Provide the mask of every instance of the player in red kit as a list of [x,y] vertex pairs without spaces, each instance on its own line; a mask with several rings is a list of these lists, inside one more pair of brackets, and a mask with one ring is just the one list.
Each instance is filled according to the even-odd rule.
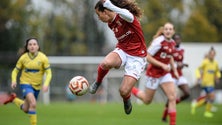
[[101,84],[103,79],[110,69],[115,68],[119,68],[122,66],[124,66],[125,73],[121,84],[119,90],[120,94],[123,99],[124,105],[124,109],[126,114],[130,114],[132,110],[132,105],[130,100],[131,92],[132,87],[134,86],[140,77],[145,68],[146,62],[146,57],[147,53],[146,50],[146,46],[143,33],[138,18],[141,17],[142,13],[140,9],[136,4],[135,1],[124,0],[118,1],[120,0],[99,0],[95,6],[95,10],[98,17],[102,22],[107,23],[109,27],[114,33],[116,38],[117,38],[118,42],[115,49],[106,56],[102,62],[98,65],[97,74],[97,78],[94,83],[90,85],[89,92],[92,94],[96,93],[97,90]]
[[154,38],[151,44],[148,48],[147,52],[147,60],[149,64],[148,64],[146,73],[147,79],[144,91],[140,90],[135,87],[133,87],[132,92],[136,97],[142,100],[145,104],[149,104],[151,103],[156,90],[159,86],[161,87],[168,99],[168,112],[170,119],[170,125],[175,125],[176,123],[176,93],[174,81],[170,73],[171,69],[174,71],[175,75],[177,78],[179,77],[176,69],[174,66],[173,54],[175,47],[175,43],[172,37],[174,33],[174,28],[173,24],[169,23],[167,23],[162,27],[161,27],[154,37]]
[[[190,94],[188,83],[186,79],[183,75],[182,70],[184,67],[188,67],[188,64],[187,64],[183,62],[184,56],[184,49],[180,46],[181,42],[181,36],[178,34],[174,34],[173,39],[174,39],[176,44],[175,49],[173,53],[174,63],[175,61],[175,67],[177,68],[178,76],[179,74],[179,79],[176,79],[176,77],[173,72],[172,70],[171,73],[171,74],[175,81],[174,82],[182,92],[184,94],[178,98],[177,98],[176,102],[177,104],[186,99],[189,98]],[[168,110],[168,101],[165,106],[164,113],[163,111],[162,121],[167,122]]]

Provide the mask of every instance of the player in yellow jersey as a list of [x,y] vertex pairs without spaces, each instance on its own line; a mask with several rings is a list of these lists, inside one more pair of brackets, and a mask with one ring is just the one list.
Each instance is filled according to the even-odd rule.
[[201,86],[204,91],[205,91],[206,95],[206,98],[203,102],[203,99],[197,99],[197,101],[194,101],[191,106],[192,107],[191,112],[193,114],[195,114],[195,109],[198,107],[202,106],[205,102],[206,100],[206,107],[204,115],[206,117],[213,117],[213,115],[211,111],[213,101],[214,101],[215,96],[214,89],[215,83],[218,83],[221,76],[220,71],[218,64],[218,62],[214,59],[216,52],[214,48],[212,46],[208,54],[208,57],[203,60],[196,73],[199,82],[200,80],[201,82]]
[[[4,103],[5,104],[12,102],[16,105],[22,110],[29,115],[31,125],[37,125],[37,122],[36,103],[41,87],[44,92],[48,91],[49,84],[52,76],[49,62],[47,56],[40,51],[40,46],[39,48],[38,40],[35,38],[30,38],[26,40],[26,43],[24,47],[24,52],[19,59],[16,64],[16,66],[13,70],[11,76],[12,79],[11,88],[14,89],[17,87],[17,81],[16,81],[18,72],[21,72],[20,81],[20,86],[24,100],[17,98],[15,93],[12,93]],[[46,74],[46,78],[43,84],[42,83],[44,74]]]

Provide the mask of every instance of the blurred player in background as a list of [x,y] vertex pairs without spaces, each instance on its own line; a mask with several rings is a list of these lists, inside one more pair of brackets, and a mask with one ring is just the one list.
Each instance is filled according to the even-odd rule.
[[102,22],[107,23],[109,27],[114,33],[116,38],[117,38],[118,42],[115,49],[107,55],[103,61],[98,65],[97,74],[97,78],[95,82],[90,86],[89,91],[91,94],[95,94],[97,90],[101,84],[104,78],[111,68],[115,68],[117,69],[124,65],[125,72],[119,91],[124,103],[124,109],[126,114],[130,114],[132,110],[132,105],[130,100],[131,92],[132,87],[134,86],[140,77],[145,68],[146,62],[146,58],[145,58],[147,54],[146,50],[146,46],[141,26],[138,18],[141,18],[142,12],[135,2],[135,1],[124,0],[118,1],[120,0],[99,0],[95,6],[95,10],[98,17]]
[[[202,90],[202,93],[201,91],[200,96],[192,101],[191,106],[196,104],[198,101],[199,105],[206,104],[207,100],[207,95],[206,95],[204,90]],[[195,72],[196,78],[197,76],[196,85],[199,86],[200,86],[202,81],[200,78],[197,78],[201,76],[199,75],[203,73],[201,72],[199,72],[201,71],[197,68]],[[216,107],[212,105],[211,110],[212,112],[216,112],[217,111],[217,107]],[[204,60],[207,59],[208,59],[208,54],[210,53],[206,53],[205,55],[204,53]],[[196,114],[194,113],[196,112],[192,113],[192,114]],[[193,111],[195,111],[194,109]]]
[[197,72],[196,73],[198,80],[198,81],[202,81],[200,83],[202,88],[205,92],[206,93],[206,97],[203,96],[196,99],[196,100],[192,102],[191,109],[191,113],[194,114],[195,114],[196,108],[201,106],[206,103],[206,108],[204,114],[205,117],[213,117],[213,113],[211,111],[213,102],[215,98],[215,94],[214,92],[215,88],[215,83],[219,83],[219,78],[220,80],[221,75],[218,63],[214,58],[215,58],[216,52],[214,48],[212,47],[211,47],[208,54],[207,58],[204,59],[201,64],[198,68]]
[[168,100],[168,112],[170,119],[169,124],[171,125],[175,125],[176,123],[176,90],[173,78],[172,77],[170,71],[173,70],[175,74],[176,78],[179,78],[178,73],[174,65],[173,53],[175,48],[175,43],[172,37],[174,34],[174,28],[173,24],[168,22],[168,23],[163,24],[165,25],[159,29],[154,37],[154,38],[151,44],[148,48],[147,52],[148,52],[147,56],[148,64],[149,62],[146,73],[147,77],[147,81],[145,87],[145,91],[140,90],[135,87],[132,89],[132,93],[138,98],[142,100],[145,104],[149,104],[151,103],[156,90],[157,89],[159,85],[160,86],[166,95]]
[[[184,56],[184,49],[180,46],[181,42],[181,36],[178,34],[174,34],[173,38],[176,44],[175,47],[175,51],[173,52],[173,56],[175,64],[176,69],[177,67],[178,76],[179,74],[179,79],[175,78],[177,77],[175,76],[173,71],[171,71],[171,74],[174,79],[175,83],[182,92],[183,95],[178,98],[177,98],[176,102],[177,104],[186,99],[189,98],[190,94],[188,83],[186,79],[183,75],[182,70],[184,67],[188,67],[188,64],[186,64],[183,62]],[[163,113],[162,120],[162,121],[166,122],[167,121],[168,109],[168,101],[165,106],[165,109]]]
[[[17,81],[16,81],[18,73],[21,71],[20,82],[20,86],[24,100],[17,98],[15,93],[12,93],[10,97],[3,103],[6,104],[12,102],[22,110],[29,115],[31,125],[36,125],[37,123],[36,103],[41,87],[45,93],[46,91],[47,93],[51,78],[52,76],[49,62],[47,56],[41,52],[40,53],[40,49],[37,38],[30,38],[26,40],[26,43],[24,48],[24,52],[19,59],[16,64],[16,66],[12,72],[12,79],[11,88],[14,89],[17,87]],[[46,72],[46,78],[44,83],[42,87],[43,76]]]
[[[193,105],[197,105],[196,104],[197,101],[200,105],[202,103],[206,104],[206,97],[207,97],[205,93],[203,94],[202,95],[202,91],[200,95],[200,96],[192,101],[191,106]],[[198,68],[195,70],[195,75],[197,80],[196,81],[196,86],[198,86],[198,88],[201,84],[201,79],[199,77],[201,76],[199,75],[203,73],[201,72],[200,71]],[[203,60],[207,60],[208,58],[208,53],[209,53],[208,51],[205,55],[204,53],[204,57]],[[195,114],[195,109],[192,111],[190,112],[193,114]]]

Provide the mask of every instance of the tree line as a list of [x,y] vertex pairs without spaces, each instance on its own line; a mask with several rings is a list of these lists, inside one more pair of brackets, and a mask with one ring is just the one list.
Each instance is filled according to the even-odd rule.
[[[2,63],[2,58],[11,54],[13,57],[18,52],[19,48],[23,47],[24,41],[29,37],[35,37],[39,39],[41,48],[47,55],[60,56],[73,56],[77,55],[86,56],[100,56],[106,54],[106,48],[108,43],[106,41],[107,38],[106,33],[107,27],[100,22],[98,20],[94,11],[95,0],[52,0],[43,0],[39,1],[31,0],[0,0],[0,57]],[[222,42],[222,0],[195,0],[191,1],[181,0],[137,0],[138,4],[144,12],[141,22],[147,45],[152,39],[152,37],[160,26],[169,21],[175,25],[176,31],[182,35],[184,42]]]

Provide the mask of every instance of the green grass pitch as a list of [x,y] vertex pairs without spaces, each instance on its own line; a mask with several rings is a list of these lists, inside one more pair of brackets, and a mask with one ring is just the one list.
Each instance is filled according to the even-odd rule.
[[[82,103],[74,102],[70,103],[60,102],[55,103],[51,103],[50,105],[44,105],[39,102],[37,106],[38,120],[38,125],[168,125],[168,123],[162,123],[161,120],[162,112],[165,104],[153,103],[147,106],[148,105],[143,105],[133,104],[133,112],[129,115],[125,115],[123,108],[123,103],[112,103],[102,104],[86,102]],[[190,103],[183,102],[177,105],[177,125],[222,125],[222,105],[215,105],[218,109],[213,118],[207,118],[203,117],[204,107],[198,108],[195,115],[190,115]],[[29,125],[29,119],[27,115],[19,110],[14,104],[10,104],[6,105],[0,106],[0,125]]]

